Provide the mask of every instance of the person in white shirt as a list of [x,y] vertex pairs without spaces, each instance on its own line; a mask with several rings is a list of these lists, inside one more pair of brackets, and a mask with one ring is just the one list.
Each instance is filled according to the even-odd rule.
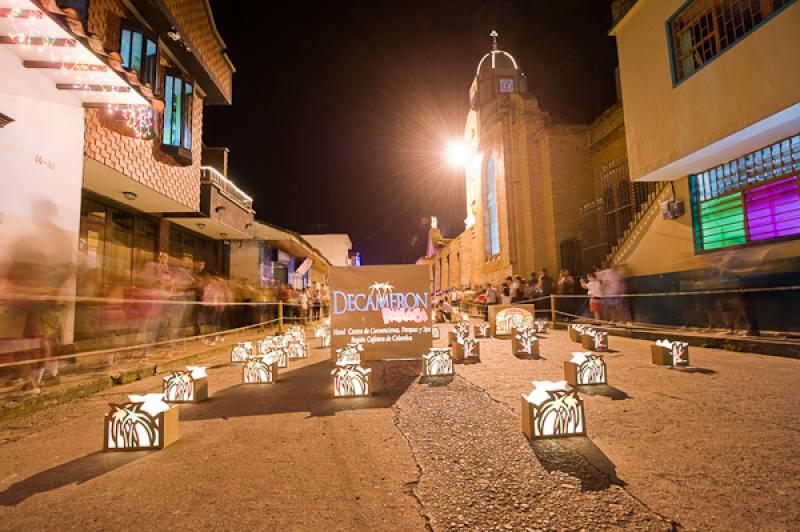
[[590,298],[589,303],[590,309],[594,316],[596,322],[600,322],[600,312],[602,308],[601,297],[602,299],[602,283],[596,278],[595,274],[590,273],[587,277],[587,281],[581,280],[581,286],[586,289]]

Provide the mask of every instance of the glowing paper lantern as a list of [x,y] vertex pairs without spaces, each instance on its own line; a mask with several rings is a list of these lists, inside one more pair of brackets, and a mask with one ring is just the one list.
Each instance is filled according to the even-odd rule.
[[320,347],[324,348],[332,346],[331,345],[331,337],[329,334],[320,338]]
[[349,343],[344,348],[336,350],[337,355],[336,362],[337,366],[357,365],[361,363],[360,354],[364,349],[361,344]]
[[534,331],[537,333],[546,333],[547,331],[547,322],[546,322],[542,320],[537,320],[535,321],[534,322]]
[[346,397],[369,396],[369,377],[372,369],[365,369],[357,365],[345,365],[338,366],[330,373],[333,377],[334,397]]
[[289,337],[278,336],[258,341],[258,355],[263,356],[269,355],[276,360],[278,367],[283,369],[288,367]]
[[[514,334],[514,330],[533,326],[534,317],[531,311],[523,308],[512,307],[501,310],[495,315],[495,336],[506,336]],[[525,305],[532,308],[532,305]]]
[[689,366],[689,354],[688,343],[675,341],[663,340],[658,340],[655,345],[651,345],[651,355],[653,364],[663,366]]
[[533,357],[539,357],[539,342],[532,328],[526,328],[517,330],[516,334],[512,338],[512,348],[514,356]]
[[290,343],[286,349],[288,351],[288,355],[290,359],[295,359],[308,358],[308,348],[305,342],[302,342],[295,339]]
[[535,388],[529,395],[521,397],[522,413],[522,425],[523,431],[529,439],[533,439],[585,435],[584,406],[576,390],[566,391],[566,381],[553,382],[547,381],[533,381]]
[[488,338],[489,336],[490,324],[485,322],[474,325],[473,329],[475,338]]
[[431,348],[429,352],[422,357],[422,377],[433,376],[449,376],[454,374],[453,365],[453,359],[450,348]]
[[465,337],[462,343],[456,343],[453,348],[453,359],[458,362],[471,363],[476,363],[480,362],[480,344],[476,339]]
[[123,404],[110,404],[111,410],[105,415],[104,442],[104,450],[110,451],[123,450],[148,450],[163,449],[178,439],[179,410],[177,406],[169,406],[163,399],[163,394],[148,394],[143,396],[131,395],[128,402]]
[[432,332],[431,330],[433,340],[437,340],[441,337],[439,328],[437,327],[432,327]]
[[238,363],[245,362],[247,358],[253,354],[253,342],[249,341],[245,341],[233,345],[231,352],[231,363]]
[[469,325],[465,322],[461,322],[453,328],[449,333],[448,338],[450,347],[453,347],[457,344],[463,344],[465,338],[468,338],[469,334]]
[[324,324],[320,324],[322,325],[317,326],[314,331],[314,338],[323,338],[323,337],[328,335],[329,334],[328,329]]
[[607,375],[606,364],[603,359],[602,355],[597,355],[590,352],[573,352],[571,361],[564,361],[564,370],[566,382],[573,386],[584,385],[607,384]]
[[276,382],[278,375],[278,365],[275,356],[271,355],[254,356],[247,359],[244,363],[242,369],[242,380],[243,384],[270,384]]
[[582,336],[583,332],[586,328],[584,325],[574,324],[569,327],[569,336],[572,341],[578,343],[582,343]]
[[186,371],[178,371],[172,372],[169,376],[165,376],[163,380],[164,400],[171,403],[195,403],[203,401],[208,398],[208,381],[205,366],[187,366]]
[[584,329],[584,330],[581,336],[581,342],[584,348],[593,351],[606,351],[608,348],[608,334],[602,331],[598,331],[591,329]]

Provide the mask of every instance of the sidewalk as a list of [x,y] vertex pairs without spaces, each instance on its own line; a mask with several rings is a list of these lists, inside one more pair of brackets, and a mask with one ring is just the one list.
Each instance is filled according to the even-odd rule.
[[48,385],[46,381],[40,385],[40,394],[14,397],[17,386],[0,387],[0,421],[35,412],[40,409],[78,399],[118,385],[125,384],[171,370],[180,369],[189,364],[230,351],[232,345],[238,342],[257,339],[275,333],[277,326],[272,326],[225,334],[221,341],[212,346],[197,340],[180,340],[155,348],[144,358],[138,350],[121,350],[113,355],[100,355],[74,359],[73,363],[61,360],[57,382]]

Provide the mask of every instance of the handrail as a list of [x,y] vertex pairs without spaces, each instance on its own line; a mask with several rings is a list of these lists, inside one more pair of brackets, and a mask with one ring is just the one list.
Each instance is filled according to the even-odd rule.
[[235,202],[239,203],[248,209],[252,211],[253,199],[243,191],[229,179],[219,172],[216,168],[209,166],[201,166],[201,183],[207,183],[215,185],[222,192],[232,198]]

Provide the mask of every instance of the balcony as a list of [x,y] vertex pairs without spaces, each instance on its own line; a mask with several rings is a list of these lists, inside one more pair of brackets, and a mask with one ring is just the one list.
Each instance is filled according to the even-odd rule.
[[213,185],[221,194],[247,211],[253,213],[253,199],[239,188],[230,180],[213,167],[204,165],[201,169],[201,185]]

